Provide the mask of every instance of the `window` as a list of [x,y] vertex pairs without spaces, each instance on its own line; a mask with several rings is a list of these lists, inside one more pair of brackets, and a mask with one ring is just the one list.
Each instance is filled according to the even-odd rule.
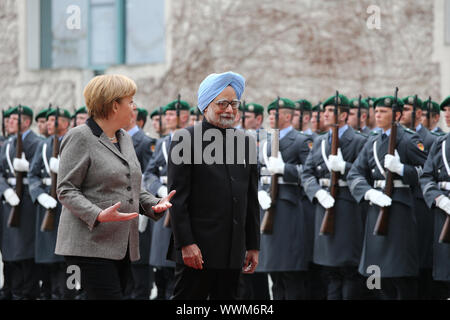
[[[37,68],[85,68],[97,70],[102,70],[112,65],[125,64],[136,64],[159,63],[164,62],[165,50],[164,0],[28,0],[27,5],[31,8],[36,8],[36,3],[39,2],[39,19],[29,19],[28,24],[37,22],[40,32],[33,32],[33,26],[28,26],[29,55],[39,51],[40,58]],[[79,21],[78,25],[68,23],[75,18]],[[39,41],[29,38],[37,35],[40,37]],[[37,59],[29,59],[27,61],[34,61]],[[37,44],[41,48],[36,48]]]

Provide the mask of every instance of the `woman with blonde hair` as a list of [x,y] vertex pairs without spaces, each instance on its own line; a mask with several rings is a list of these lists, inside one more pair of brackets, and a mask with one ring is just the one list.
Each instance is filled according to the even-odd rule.
[[127,126],[132,119],[135,106],[133,99],[137,89],[133,80],[121,75],[102,75],[92,79],[83,90],[89,117],[86,123],[70,130],[61,143],[57,190],[58,198],[63,206],[60,219],[55,254],[64,255],[68,265],[75,265],[80,269],[81,285],[86,292],[88,299],[124,299],[123,293],[130,269],[130,261],[139,260],[138,212],[157,221],[171,205],[170,200],[176,191],[171,192],[167,197],[160,199],[145,191],[141,186],[141,170],[131,138],[122,128]]

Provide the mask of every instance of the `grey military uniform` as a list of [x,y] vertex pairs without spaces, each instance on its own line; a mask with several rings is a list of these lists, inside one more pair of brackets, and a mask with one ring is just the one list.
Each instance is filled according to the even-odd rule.
[[[346,177],[350,169],[353,162],[356,158],[366,142],[366,137],[349,127],[348,127],[339,139],[339,145],[342,152],[343,158],[346,163],[344,175],[340,175],[338,194],[334,204],[335,214],[335,218],[334,235],[320,236],[319,231],[325,214],[325,210],[318,202],[315,208],[314,256],[314,263],[327,266],[357,266],[360,260],[363,238],[363,218],[355,200],[351,195],[347,186]],[[302,185],[310,201],[315,201],[315,195],[318,190],[323,189],[329,190],[330,180],[331,175],[326,163],[331,152],[331,134],[328,133],[315,140],[313,148],[306,161],[302,175]]]
[[[421,173],[423,165],[426,159],[426,153],[419,148],[421,141],[419,136],[412,131],[399,126],[396,142],[396,147],[401,161],[404,165],[404,172],[403,176],[394,175],[394,180],[397,186],[393,189],[392,204],[389,208],[389,227],[387,236],[374,236],[373,232],[380,208],[374,205],[370,206],[367,216],[362,255],[359,270],[361,274],[368,276],[367,267],[371,265],[378,265],[381,270],[381,277],[414,277],[418,275],[419,267],[417,227],[417,222],[413,207],[414,203],[411,188],[418,185],[418,179]],[[376,186],[381,191],[379,180],[385,180],[384,173],[384,158],[387,153],[389,137],[381,134],[371,136],[350,170],[347,176],[350,191],[354,198],[359,202],[364,199],[365,193]],[[381,164],[381,171],[376,162],[377,158]]]
[[53,136],[41,142],[30,164],[30,171],[28,172],[29,188],[32,201],[36,204],[36,221],[35,230],[36,234],[35,259],[36,263],[46,263],[63,262],[65,257],[54,254],[55,249],[58,225],[62,207],[58,200],[58,202],[56,209],[55,222],[53,231],[42,232],[40,228],[46,212],[46,209],[37,202],[37,197],[43,193],[50,194],[51,180],[49,166],[49,162],[52,155],[53,147]]
[[[446,243],[439,243],[438,239],[446,218],[448,215],[442,210],[436,206],[435,199],[442,195],[449,196],[450,186],[449,187],[450,177],[450,170],[448,170],[443,157],[443,151],[448,162],[450,158],[450,134],[446,134],[438,138],[431,148],[420,179],[420,183],[423,191],[424,198],[428,207],[432,209],[434,217],[433,255],[433,279],[443,281],[450,281],[450,244]],[[442,149],[445,142],[445,150]]]
[[[308,144],[313,142],[311,138],[292,129],[280,140],[279,145],[281,155],[285,163],[284,173],[282,176],[282,182],[279,187],[276,203],[273,231],[273,235],[261,235],[261,246],[258,271],[266,272],[287,271],[304,271],[308,270],[308,265],[311,260],[311,244],[308,240],[308,235],[305,231],[308,224],[307,218],[301,204],[301,196],[300,181],[301,167],[305,162],[310,150]],[[270,156],[270,143],[267,143],[267,156]]]
[[[167,184],[167,158],[171,140],[171,136],[167,135],[157,141],[153,155],[146,168],[144,174],[144,186],[149,192],[156,195],[160,187]],[[151,245],[150,256],[150,265],[158,267],[175,267],[175,263],[166,259],[167,251],[169,246],[172,229],[164,226],[165,217],[154,223]]]
[[[20,227],[16,228],[11,228],[7,227],[7,223],[11,206],[5,202],[3,206],[2,217],[2,255],[4,261],[16,261],[34,258],[35,254],[35,237],[36,215],[36,207],[31,198],[29,191],[27,179],[26,178],[24,185],[23,193],[19,204],[20,212]],[[7,188],[15,188],[14,174],[13,170],[8,163],[7,158],[8,156],[12,167],[16,151],[16,142],[17,136],[15,135],[5,143],[2,149],[0,168],[0,192],[2,195]],[[30,131],[23,140],[23,151],[27,160],[31,161],[41,140],[34,132]]]

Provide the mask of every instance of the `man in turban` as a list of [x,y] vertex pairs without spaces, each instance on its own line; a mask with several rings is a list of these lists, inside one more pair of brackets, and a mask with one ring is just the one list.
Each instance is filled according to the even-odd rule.
[[[253,273],[258,263],[259,245],[259,211],[257,193],[256,143],[254,138],[245,135],[244,131],[232,128],[240,104],[240,100],[246,82],[241,75],[231,72],[210,75],[201,83],[198,93],[198,108],[204,115],[204,121],[191,127],[175,132],[169,153],[168,172],[168,190],[177,189],[177,196],[170,211],[171,223],[173,231],[168,253],[168,257],[176,262],[175,277],[174,299],[236,299],[240,272]],[[208,162],[204,154],[215,146],[219,146],[214,154],[214,163]],[[180,156],[177,152],[181,144],[186,144],[186,140],[192,141],[188,150],[183,150],[182,161],[178,161]],[[235,155],[234,159],[225,158],[231,154]],[[214,140],[205,137],[214,135]],[[245,143],[233,143],[237,140]],[[204,140],[198,138],[200,133]]]

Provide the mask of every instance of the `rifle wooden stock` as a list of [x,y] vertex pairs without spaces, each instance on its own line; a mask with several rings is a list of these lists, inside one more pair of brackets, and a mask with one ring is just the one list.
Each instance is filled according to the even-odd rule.
[[[11,208],[8,220],[8,227],[14,227],[18,228],[20,225],[20,208],[19,210],[20,202],[18,206],[14,206]],[[18,128],[16,144],[16,158],[21,158],[23,150],[22,135],[20,131],[21,127],[21,112],[19,112]],[[16,171],[15,173],[16,183],[15,191],[20,201],[22,200],[23,190],[23,178],[25,173]]]
[[[374,235],[378,235],[383,236],[387,235],[388,229],[389,211],[390,207],[382,207],[379,212],[374,231]],[[397,123],[393,123],[389,139],[388,154],[394,155],[395,151],[395,147],[397,134]],[[386,180],[384,192],[387,196],[392,197],[393,189],[393,182],[394,180],[393,173],[387,170]]]
[[[57,207],[51,209],[47,209],[41,226],[41,231],[46,232],[53,231],[55,226],[55,220]],[[50,195],[55,199],[57,199],[56,186],[57,188],[57,174],[51,172],[51,186]],[[59,140],[56,134],[55,135],[53,141],[52,157],[57,158],[59,153]]]
[[164,227],[165,227],[169,228],[171,225],[170,219],[170,215],[169,210],[167,210],[166,215],[164,221],[164,225],[163,223]]
[[[278,174],[274,174],[271,178],[271,188],[270,192],[271,200],[271,206],[265,211],[261,225],[261,233],[266,234],[273,234],[274,215],[275,217],[276,198],[277,200],[279,186],[278,185],[278,178],[281,176]],[[278,157],[279,149],[279,130],[275,129],[272,137],[271,156],[274,157]]]
[[450,243],[450,217],[447,215],[444,225],[441,231],[439,239],[439,243]]

